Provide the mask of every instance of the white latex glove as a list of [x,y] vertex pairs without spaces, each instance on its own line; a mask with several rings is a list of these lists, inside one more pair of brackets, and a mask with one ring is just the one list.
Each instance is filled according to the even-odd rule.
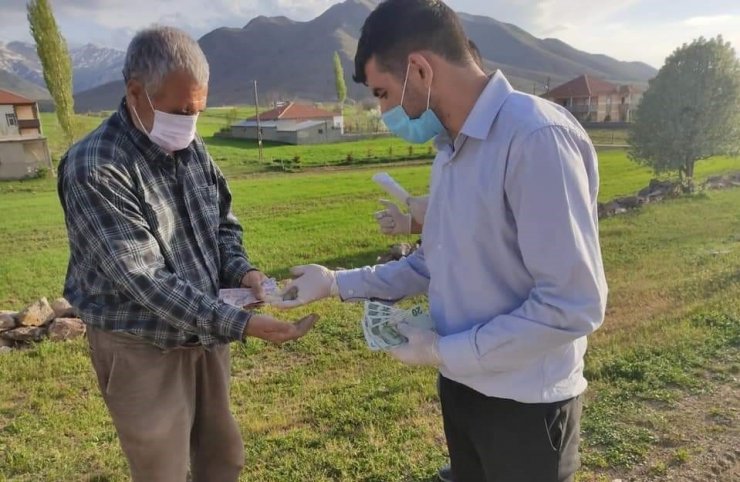
[[397,205],[390,201],[386,200],[380,200],[380,203],[384,205],[386,209],[375,213],[375,217],[383,234],[390,235],[397,235],[410,234],[411,230],[411,215],[402,213]]
[[282,309],[291,309],[300,306],[332,296],[339,296],[338,286],[336,281],[335,272],[317,264],[297,266],[290,269],[293,279],[287,283],[281,293],[281,295],[294,287],[297,288],[297,297],[295,300],[280,301],[271,302],[272,306]]
[[420,225],[423,225],[428,204],[428,196],[422,196],[416,197],[410,196],[406,201],[409,211],[414,220]]
[[416,327],[407,323],[401,323],[397,325],[397,330],[408,339],[408,342],[390,350],[390,354],[395,358],[403,363],[410,365],[438,367],[442,365],[441,357],[438,346],[440,337],[437,333],[431,330]]

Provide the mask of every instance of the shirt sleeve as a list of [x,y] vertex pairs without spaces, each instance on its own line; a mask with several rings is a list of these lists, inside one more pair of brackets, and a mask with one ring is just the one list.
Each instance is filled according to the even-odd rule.
[[128,176],[115,167],[107,166],[94,171],[63,180],[61,192],[71,241],[80,244],[106,277],[123,293],[179,330],[194,334],[206,332],[231,340],[241,340],[251,314],[226,304],[197,289],[171,271],[166,265],[158,244],[143,214],[142,207]]
[[469,330],[441,338],[439,345],[444,366],[457,376],[469,376],[490,372],[514,370],[529,363],[532,359],[593,332],[603,322],[606,304],[607,290],[599,244],[596,205],[598,186],[597,163],[593,147],[580,133],[564,128],[551,126],[536,131],[528,136],[517,149],[513,148],[504,188],[516,223],[519,248],[524,263],[534,281],[534,287],[525,301],[514,311],[496,317]]
[[243,229],[231,208],[232,202],[232,196],[225,177],[211,160],[217,175],[217,183],[219,202],[220,220],[218,232],[218,243],[221,266],[220,267],[220,277],[222,285],[233,288],[239,287],[243,276],[249,271],[255,269],[251,264],[243,245]]
[[397,301],[406,297],[428,292],[430,275],[426,265],[422,246],[410,255],[400,260],[378,265],[343,271],[338,271],[336,277],[341,299],[345,301],[365,299],[377,299],[387,301]]

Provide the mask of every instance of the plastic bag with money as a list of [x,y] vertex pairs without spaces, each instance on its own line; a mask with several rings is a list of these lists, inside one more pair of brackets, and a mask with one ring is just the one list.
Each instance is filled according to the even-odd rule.
[[282,294],[277,281],[273,278],[269,278],[261,283],[265,293],[265,300],[264,302],[257,299],[250,288],[245,288],[223,289],[219,290],[219,299],[225,303],[243,309],[253,309],[258,307],[265,303],[270,304],[279,301],[295,300],[297,296],[297,288],[293,287]]

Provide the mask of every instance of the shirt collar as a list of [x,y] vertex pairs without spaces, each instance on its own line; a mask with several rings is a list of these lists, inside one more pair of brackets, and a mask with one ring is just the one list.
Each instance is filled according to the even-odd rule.
[[497,71],[490,79],[468,115],[461,129],[460,133],[466,136],[481,140],[486,139],[494,122],[504,103],[508,97],[514,90],[501,71]]

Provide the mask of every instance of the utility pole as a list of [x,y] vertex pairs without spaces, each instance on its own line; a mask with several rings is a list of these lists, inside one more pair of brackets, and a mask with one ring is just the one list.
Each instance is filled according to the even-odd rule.
[[262,135],[260,119],[259,114],[259,106],[257,88],[257,80],[254,80],[254,97],[256,117],[257,129],[257,134],[259,158],[259,162],[262,163],[263,161],[263,156]]

